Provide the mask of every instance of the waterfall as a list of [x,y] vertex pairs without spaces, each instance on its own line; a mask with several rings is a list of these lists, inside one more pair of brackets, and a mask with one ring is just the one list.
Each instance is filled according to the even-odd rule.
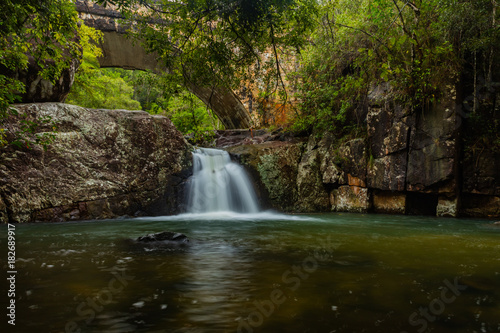
[[189,190],[188,207],[188,213],[230,212],[247,213],[255,213],[259,212],[259,208],[254,190],[251,183],[242,167],[231,161],[228,153],[222,150],[205,148],[199,148],[193,153],[194,171]]

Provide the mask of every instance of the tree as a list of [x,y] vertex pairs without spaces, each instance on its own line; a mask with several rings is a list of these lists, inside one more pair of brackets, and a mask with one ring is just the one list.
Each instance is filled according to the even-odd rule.
[[[104,5],[112,4],[117,6],[133,24],[138,36],[147,50],[158,53],[171,73],[183,79],[184,85],[188,87],[193,83],[210,87],[224,86],[230,88],[238,87],[242,79],[254,80],[256,76],[248,74],[269,68],[273,70],[276,87],[283,86],[282,70],[279,63],[280,51],[281,47],[292,47],[300,50],[306,41],[307,31],[312,27],[316,8],[316,0],[190,0],[186,1],[154,0],[99,0]],[[261,54],[270,48],[273,56],[268,59],[262,59]]]
[[179,129],[184,135],[193,135],[195,140],[202,139],[206,133],[217,129],[212,120],[214,116],[211,113],[199,99],[191,93],[184,91],[183,92],[174,97],[170,98],[167,104],[167,115],[172,121],[178,130]]
[[[127,76],[122,70],[112,69],[101,69],[97,59],[101,51],[91,41],[88,46],[83,37],[83,57],[82,62],[75,76],[75,81],[67,97],[66,102],[67,103],[89,108],[120,109],[128,109],[137,110],[141,109],[140,103],[133,99],[134,88]],[[83,25],[81,26],[92,31],[94,41],[100,40],[100,33]]]
[[168,104],[169,100],[185,91],[185,89],[182,84],[175,75],[171,75],[168,73],[157,74],[150,71],[129,71],[128,79],[134,87],[134,99],[141,103],[142,109],[154,114],[160,113],[164,110],[168,110]]
[[76,33],[78,16],[73,3],[69,0],[4,0],[0,4],[0,149],[11,143],[20,146],[29,146],[34,143],[47,143],[47,137],[35,133],[38,125],[44,123],[48,119],[21,119],[20,130],[13,130],[5,125],[8,117],[17,115],[15,110],[9,106],[19,100],[19,96],[25,92],[25,85],[15,78],[18,71],[27,70],[29,58],[40,68],[39,75],[43,78],[53,82],[60,77],[62,70],[68,67],[72,59],[79,57],[80,49],[76,37]]
[[407,104],[412,111],[427,109],[442,97],[447,86],[454,83],[467,72],[469,64],[474,65],[475,54],[483,57],[481,62],[485,65],[485,77],[491,77],[496,63],[493,59],[499,44],[498,27],[496,23],[496,2],[488,0],[417,0],[413,1],[389,0],[333,0],[322,3],[320,24],[312,36],[310,45],[303,54],[302,67],[297,74],[304,84],[300,96],[303,102],[295,124],[297,130],[316,130],[320,132],[327,130],[343,133],[343,129],[359,124],[369,88],[382,83],[388,83],[395,97],[400,103]]

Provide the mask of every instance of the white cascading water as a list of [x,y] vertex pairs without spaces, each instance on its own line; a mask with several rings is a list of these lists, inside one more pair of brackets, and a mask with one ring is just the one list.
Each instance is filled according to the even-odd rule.
[[200,148],[193,153],[193,158],[194,162],[193,171],[194,172],[190,187],[188,206],[188,213],[195,213],[230,212],[247,213],[257,213],[260,211],[256,196],[251,183],[242,167],[231,161],[229,154],[225,151],[216,149]]

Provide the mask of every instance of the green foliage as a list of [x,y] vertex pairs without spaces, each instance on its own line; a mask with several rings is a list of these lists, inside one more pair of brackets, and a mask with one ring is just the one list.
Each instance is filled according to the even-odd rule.
[[494,55],[500,44],[499,31],[495,19],[498,15],[495,1],[487,0],[417,0],[412,2],[393,0],[333,0],[322,3],[317,28],[311,37],[311,44],[302,54],[301,68],[296,74],[303,85],[298,97],[302,101],[292,129],[299,131],[330,131],[344,133],[344,127],[360,123],[369,89],[383,83],[389,84],[394,97],[414,110],[427,109],[444,94],[447,86],[456,80],[470,63],[471,53],[478,52],[483,64],[490,64],[483,76],[491,78]]
[[154,114],[161,113],[168,109],[168,104],[171,99],[185,91],[185,89],[177,76],[166,73],[160,74],[156,74],[149,71],[128,71],[128,79],[134,88],[134,99],[140,102],[142,109]]
[[44,119],[35,119],[28,125],[22,124],[20,132],[13,133],[10,129],[3,125],[7,123],[7,118],[17,116],[16,111],[9,106],[19,100],[21,95],[25,93],[25,85],[16,78],[16,73],[27,69],[30,57],[39,70],[38,74],[43,78],[53,82],[58,79],[63,71],[79,53],[79,46],[76,41],[77,15],[74,5],[70,0],[21,0],[17,1],[7,0],[0,3],[0,120],[2,124],[0,128],[0,149],[11,143],[18,145],[22,142],[29,146],[39,143],[45,144],[48,140],[38,140],[32,136],[36,127],[43,125]]
[[151,72],[126,70],[118,68],[101,69],[96,57],[100,55],[100,51],[94,44],[99,42],[101,34],[86,26],[84,34],[90,37],[83,42],[83,61],[75,78],[75,82],[67,99],[68,103],[90,108],[125,109],[142,109],[152,114],[158,114],[168,116],[177,128],[184,134],[193,136],[196,142],[203,139],[216,128],[220,127],[215,124],[215,117],[197,97],[187,91],[180,84],[179,80],[174,75],[158,75]]
[[[243,79],[254,80],[256,71],[272,70],[279,82],[280,68],[274,60],[279,56],[279,47],[292,47],[299,50],[305,42],[306,33],[312,25],[316,6],[316,0],[191,0],[187,1],[151,0],[99,0],[103,4],[116,4],[126,16],[136,24],[138,35],[147,50],[156,52],[162,59],[171,74],[179,77],[187,88],[193,85],[212,87],[223,86],[234,88],[238,87]],[[273,55],[267,59],[260,58],[264,51],[270,51]],[[143,7],[139,10],[134,6],[139,4]]]
[[189,92],[185,91],[170,99],[167,104],[167,115],[178,129],[184,134],[193,136],[193,140],[196,142],[208,138],[214,129],[218,129],[214,122],[214,116],[198,98]]
[[141,106],[139,102],[133,99],[134,90],[133,86],[122,77],[120,71],[111,69],[90,68],[86,66],[87,68],[77,73],[74,84],[67,98],[66,103],[77,105],[84,107],[97,109],[101,108],[106,109],[117,109],[140,110]]
[[130,109],[134,110],[142,108],[140,103],[133,99],[134,90],[133,86],[129,83],[128,76],[124,70],[114,69],[101,69],[97,58],[102,54],[101,50],[97,45],[102,39],[102,33],[94,29],[81,24],[79,31],[83,53],[82,62],[75,76],[75,80],[66,101],[68,103],[90,108],[121,109]]
[[[75,78],[75,82],[67,99],[68,103],[90,108],[127,109],[142,109],[152,114],[164,115],[170,118],[174,124],[184,135],[193,135],[197,141],[203,139],[207,132],[211,132],[215,129],[221,127],[216,125],[215,117],[197,97],[185,90],[175,76],[166,74],[160,75],[145,71],[133,71],[116,68],[100,68],[96,57],[100,53],[99,49],[87,49],[84,43],[84,55],[82,64]],[[99,33],[93,38],[96,43],[99,39]]]
[[152,114],[161,114],[170,118],[174,124],[183,134],[192,136],[195,142],[202,141],[211,137],[215,129],[220,129],[223,127],[211,110],[207,108],[205,104],[194,95],[186,90],[177,76],[168,74],[159,75],[150,72],[134,71],[129,73],[129,79],[134,88],[134,98],[141,103],[142,108]]

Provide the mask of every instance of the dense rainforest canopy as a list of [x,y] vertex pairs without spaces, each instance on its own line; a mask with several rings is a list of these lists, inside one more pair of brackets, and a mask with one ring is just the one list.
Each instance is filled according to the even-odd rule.
[[[362,127],[367,97],[374,87],[384,85],[389,86],[395,100],[417,111],[430,107],[453,89],[464,102],[460,107],[471,128],[478,128],[481,135],[474,142],[494,143],[500,147],[499,125],[493,114],[495,107],[485,110],[480,107],[482,95],[499,90],[499,60],[500,34],[497,0],[328,0],[190,0],[181,2],[162,0],[99,0],[99,4],[116,6],[133,25],[129,35],[137,38],[148,51],[157,53],[170,71],[161,76],[145,72],[128,72],[114,69],[100,69],[97,62],[99,33],[79,23],[73,4],[68,0],[2,1],[0,28],[1,36],[0,73],[0,120],[13,113],[8,107],[26,87],[8,72],[25,69],[31,57],[40,65],[42,77],[53,81],[74,57],[83,58],[75,83],[67,102],[93,107],[142,109],[168,115],[185,134],[220,127],[211,112],[185,90],[193,83],[237,89],[249,84],[258,87],[260,100],[274,99],[276,105],[287,107],[287,122],[278,124],[296,132],[319,133],[332,130],[342,136],[359,132]],[[23,132],[15,136],[17,142],[44,142],[44,138],[29,135],[35,124],[28,123]],[[262,124],[272,125],[272,112],[261,109]]]

